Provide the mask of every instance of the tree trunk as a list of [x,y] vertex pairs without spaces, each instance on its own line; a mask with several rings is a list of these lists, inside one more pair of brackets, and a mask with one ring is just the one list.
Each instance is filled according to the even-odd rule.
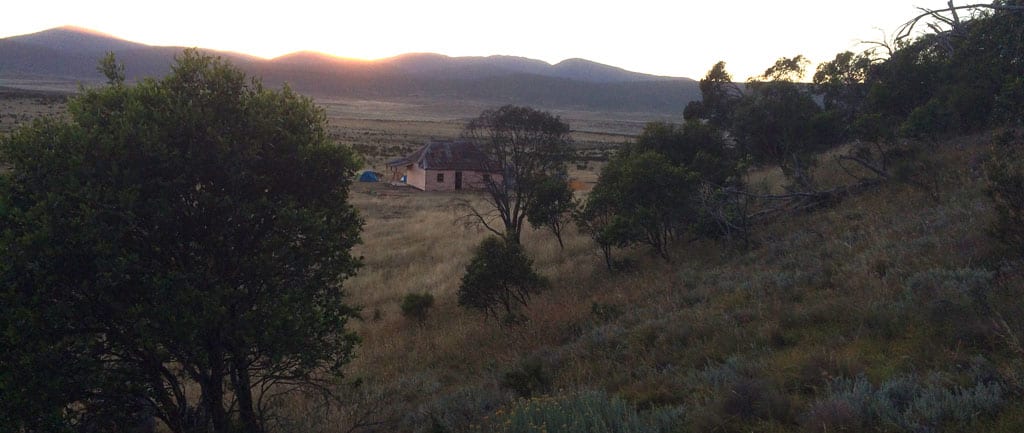
[[561,250],[564,250],[564,246],[563,239],[562,239],[560,227],[556,224],[552,224],[551,226],[553,234],[554,234],[559,244]]
[[261,424],[254,410],[251,385],[247,363],[244,355],[237,355],[233,358],[232,367],[232,383],[239,408],[239,413],[243,430],[248,433],[258,433],[262,432]]
[[210,364],[210,374],[200,383],[202,394],[202,401],[212,424],[215,433],[229,433],[230,429],[230,422],[223,403],[224,397],[224,390],[223,388],[225,376],[223,361],[222,351],[216,348],[209,348],[208,353]]
[[613,261],[611,255],[611,246],[600,245],[602,250],[606,265],[609,271],[612,272],[614,271],[613,265]]

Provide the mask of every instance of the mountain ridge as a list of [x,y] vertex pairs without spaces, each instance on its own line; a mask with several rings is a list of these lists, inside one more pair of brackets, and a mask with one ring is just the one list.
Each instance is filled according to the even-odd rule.
[[[314,51],[298,51],[267,59],[233,52],[199,49],[204,52],[222,57],[249,74],[260,77],[269,85],[289,84],[296,90],[315,95],[378,98],[420,97],[465,99],[560,108],[607,109],[677,113],[691,100],[699,98],[696,81],[686,78],[657,76],[635,72],[579,58],[567,59],[553,65],[541,60],[505,55],[453,57],[434,53],[409,53],[377,60],[352,59]],[[101,32],[72,26],[64,26],[29,34],[0,39],[0,77],[30,77],[59,78],[86,83],[101,83],[104,79],[96,70],[97,60],[107,52],[113,52],[125,66],[128,80],[164,76],[184,47],[152,46],[117,38]]]

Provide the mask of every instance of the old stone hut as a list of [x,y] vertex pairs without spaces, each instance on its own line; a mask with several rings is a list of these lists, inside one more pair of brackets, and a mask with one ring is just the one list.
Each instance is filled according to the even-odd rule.
[[423,191],[453,191],[467,189],[484,189],[487,181],[495,176],[500,176],[500,170],[497,164],[489,160],[486,154],[477,148],[473,143],[466,141],[430,141],[416,151],[404,157],[387,162],[393,182],[404,178],[407,184]]

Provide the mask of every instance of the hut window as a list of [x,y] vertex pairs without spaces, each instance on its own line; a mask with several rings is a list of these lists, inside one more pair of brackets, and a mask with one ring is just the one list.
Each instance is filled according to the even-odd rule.
[[438,173],[437,176],[437,182],[439,183],[443,183],[444,181],[444,173]]
[[489,174],[484,174],[483,173],[482,178],[484,182],[489,182],[491,179]]

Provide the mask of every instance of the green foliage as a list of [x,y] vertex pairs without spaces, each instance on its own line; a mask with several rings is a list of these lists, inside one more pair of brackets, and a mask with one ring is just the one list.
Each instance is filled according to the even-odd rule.
[[1019,128],[1024,126],[1024,103],[1020,102],[1024,100],[1024,77],[1008,78],[996,96],[994,103],[993,116],[993,120],[995,124],[1005,125]]
[[590,232],[600,244],[621,246],[639,243],[650,245],[658,255],[668,261],[668,243],[677,233],[686,230],[692,216],[690,201],[697,188],[697,175],[673,164],[662,154],[648,150],[622,149],[604,168],[584,207],[583,215],[595,219],[588,224],[595,227],[600,219],[609,219],[608,223],[601,226],[599,230]]
[[428,316],[429,311],[433,306],[435,300],[433,294],[426,293],[410,293],[404,296],[400,308],[404,317],[415,320],[421,324],[425,322]]
[[727,142],[723,131],[711,125],[696,121],[688,121],[683,126],[658,122],[648,124],[638,137],[634,148],[640,151],[652,151],[664,156],[673,164],[695,174],[699,185],[694,194],[687,200],[693,213],[687,225],[688,234],[704,237],[730,237],[734,235],[744,236],[745,224],[742,220],[746,213],[741,210],[743,196],[731,192],[742,189],[741,175],[745,168],[744,160],[739,158],[734,147]]
[[584,391],[566,395],[519,400],[506,409],[500,410],[489,420],[481,426],[480,431],[500,433],[539,433],[553,431],[568,433],[580,432],[593,433],[624,433],[669,432],[678,426],[681,410],[672,408],[656,409],[646,413],[638,412],[632,405],[618,397],[610,396],[600,391]]
[[626,146],[610,160],[584,203],[580,205],[574,217],[582,232],[589,234],[602,249],[607,267],[611,270],[616,266],[610,255],[612,248],[621,248],[640,243],[650,245],[658,255],[667,260],[669,242],[682,235],[713,236],[728,236],[741,229],[739,204],[734,195],[724,193],[741,187],[740,176],[743,166],[726,140],[724,132],[713,126],[696,121],[689,121],[681,126],[659,122],[649,123],[633,145]]
[[106,77],[109,85],[122,85],[125,80],[125,69],[123,64],[118,63],[113,52],[109,52],[101,59],[97,69]]
[[985,172],[988,184],[986,191],[993,202],[996,214],[996,219],[992,227],[993,234],[1006,248],[1006,255],[1018,258],[1024,257],[1024,139],[1011,132],[1006,132],[996,140],[990,157],[985,166]]
[[744,94],[737,84],[733,82],[733,77],[725,70],[725,61],[718,61],[699,83],[702,99],[699,103],[688,105],[684,113],[684,118],[688,120],[695,119],[706,119],[713,125],[720,128],[727,128],[732,122],[732,116],[735,105]]
[[897,124],[907,117],[913,110],[927,102],[932,96],[940,85],[940,64],[933,49],[928,45],[934,39],[926,37],[914,44],[905,44],[898,47],[888,59],[872,68],[867,79],[869,87],[866,104],[866,113],[872,113]]
[[698,174],[701,180],[718,186],[725,185],[734,179],[739,173],[735,157],[731,148],[724,138],[723,131],[711,125],[696,121],[688,121],[684,125],[656,122],[647,124],[636,140],[635,147],[637,151],[653,151],[665,157],[672,163]]
[[847,120],[852,120],[859,111],[867,96],[867,88],[865,84],[871,65],[871,58],[865,54],[857,55],[849,51],[837,54],[832,61],[821,63],[817,68],[813,78],[815,92],[822,95],[825,109],[842,113],[842,117]]
[[740,146],[759,163],[778,165],[790,181],[804,188],[810,185],[809,169],[812,162],[812,154],[823,148],[824,143],[816,141],[820,133],[815,132],[814,125],[820,109],[804,86],[788,81],[751,82],[752,93],[738,104],[735,114],[733,132]]
[[954,22],[938,17],[932,27],[936,32],[897,45],[889,58],[870,67],[866,80],[869,88],[865,113],[883,118],[893,129],[899,124],[901,134],[913,138],[932,138],[977,131],[990,127],[1019,122],[1021,107],[1020,78],[1024,73],[1024,15],[1019,10],[1006,9],[977,13],[947,31],[944,27]]
[[632,244],[639,236],[635,227],[630,226],[629,221],[617,212],[618,206],[616,201],[613,197],[596,195],[592,191],[583,203],[577,203],[577,207],[573,213],[573,220],[581,232],[590,236],[598,245],[602,251],[606,266],[610,272],[617,268],[617,264],[611,254],[613,248],[623,248]]
[[801,55],[790,58],[780,58],[759,77],[762,81],[777,82],[782,81],[791,82],[795,82],[801,79],[805,75],[805,70],[810,63],[810,60]]
[[519,306],[526,307],[531,296],[538,294],[547,286],[547,281],[533,270],[531,260],[527,257],[518,243],[508,241],[495,237],[489,237],[478,245],[462,279],[458,292],[458,304],[464,307],[476,309],[508,323],[515,323],[524,317],[516,311]]
[[86,91],[69,104],[69,121],[43,120],[17,131],[0,142],[0,165],[11,167],[0,183],[7,210],[0,215],[0,373],[0,413],[9,414],[0,430],[16,431],[80,425],[99,414],[122,426],[132,423],[140,405],[153,408],[171,431],[182,432],[209,425],[216,432],[227,432],[235,422],[247,431],[261,431],[266,406],[255,400],[252,391],[282,381],[302,386],[340,375],[358,340],[344,326],[358,311],[344,303],[342,284],[360,265],[349,251],[358,241],[362,221],[348,202],[348,188],[355,166],[351,151],[328,143],[324,111],[288,89],[269,91],[224,61],[186,50],[166,78]]
[[527,221],[535,228],[546,228],[554,234],[561,248],[564,248],[562,237],[563,231],[570,218],[570,212],[573,207],[573,192],[564,176],[543,176],[535,180],[532,189],[533,198],[526,212]]
[[[558,117],[546,112],[527,107],[508,105],[495,110],[486,110],[466,125],[462,135],[474,141],[487,156],[501,175],[491,177],[485,184],[487,201],[486,210],[478,209],[467,202],[463,206],[468,212],[468,220],[481,225],[490,231],[511,241],[518,243],[527,214],[538,197],[533,188],[544,185],[543,178],[564,173],[566,161],[569,155],[570,127]],[[551,203],[542,203],[535,207],[548,207]],[[497,215],[498,221],[492,221],[492,215]]]

